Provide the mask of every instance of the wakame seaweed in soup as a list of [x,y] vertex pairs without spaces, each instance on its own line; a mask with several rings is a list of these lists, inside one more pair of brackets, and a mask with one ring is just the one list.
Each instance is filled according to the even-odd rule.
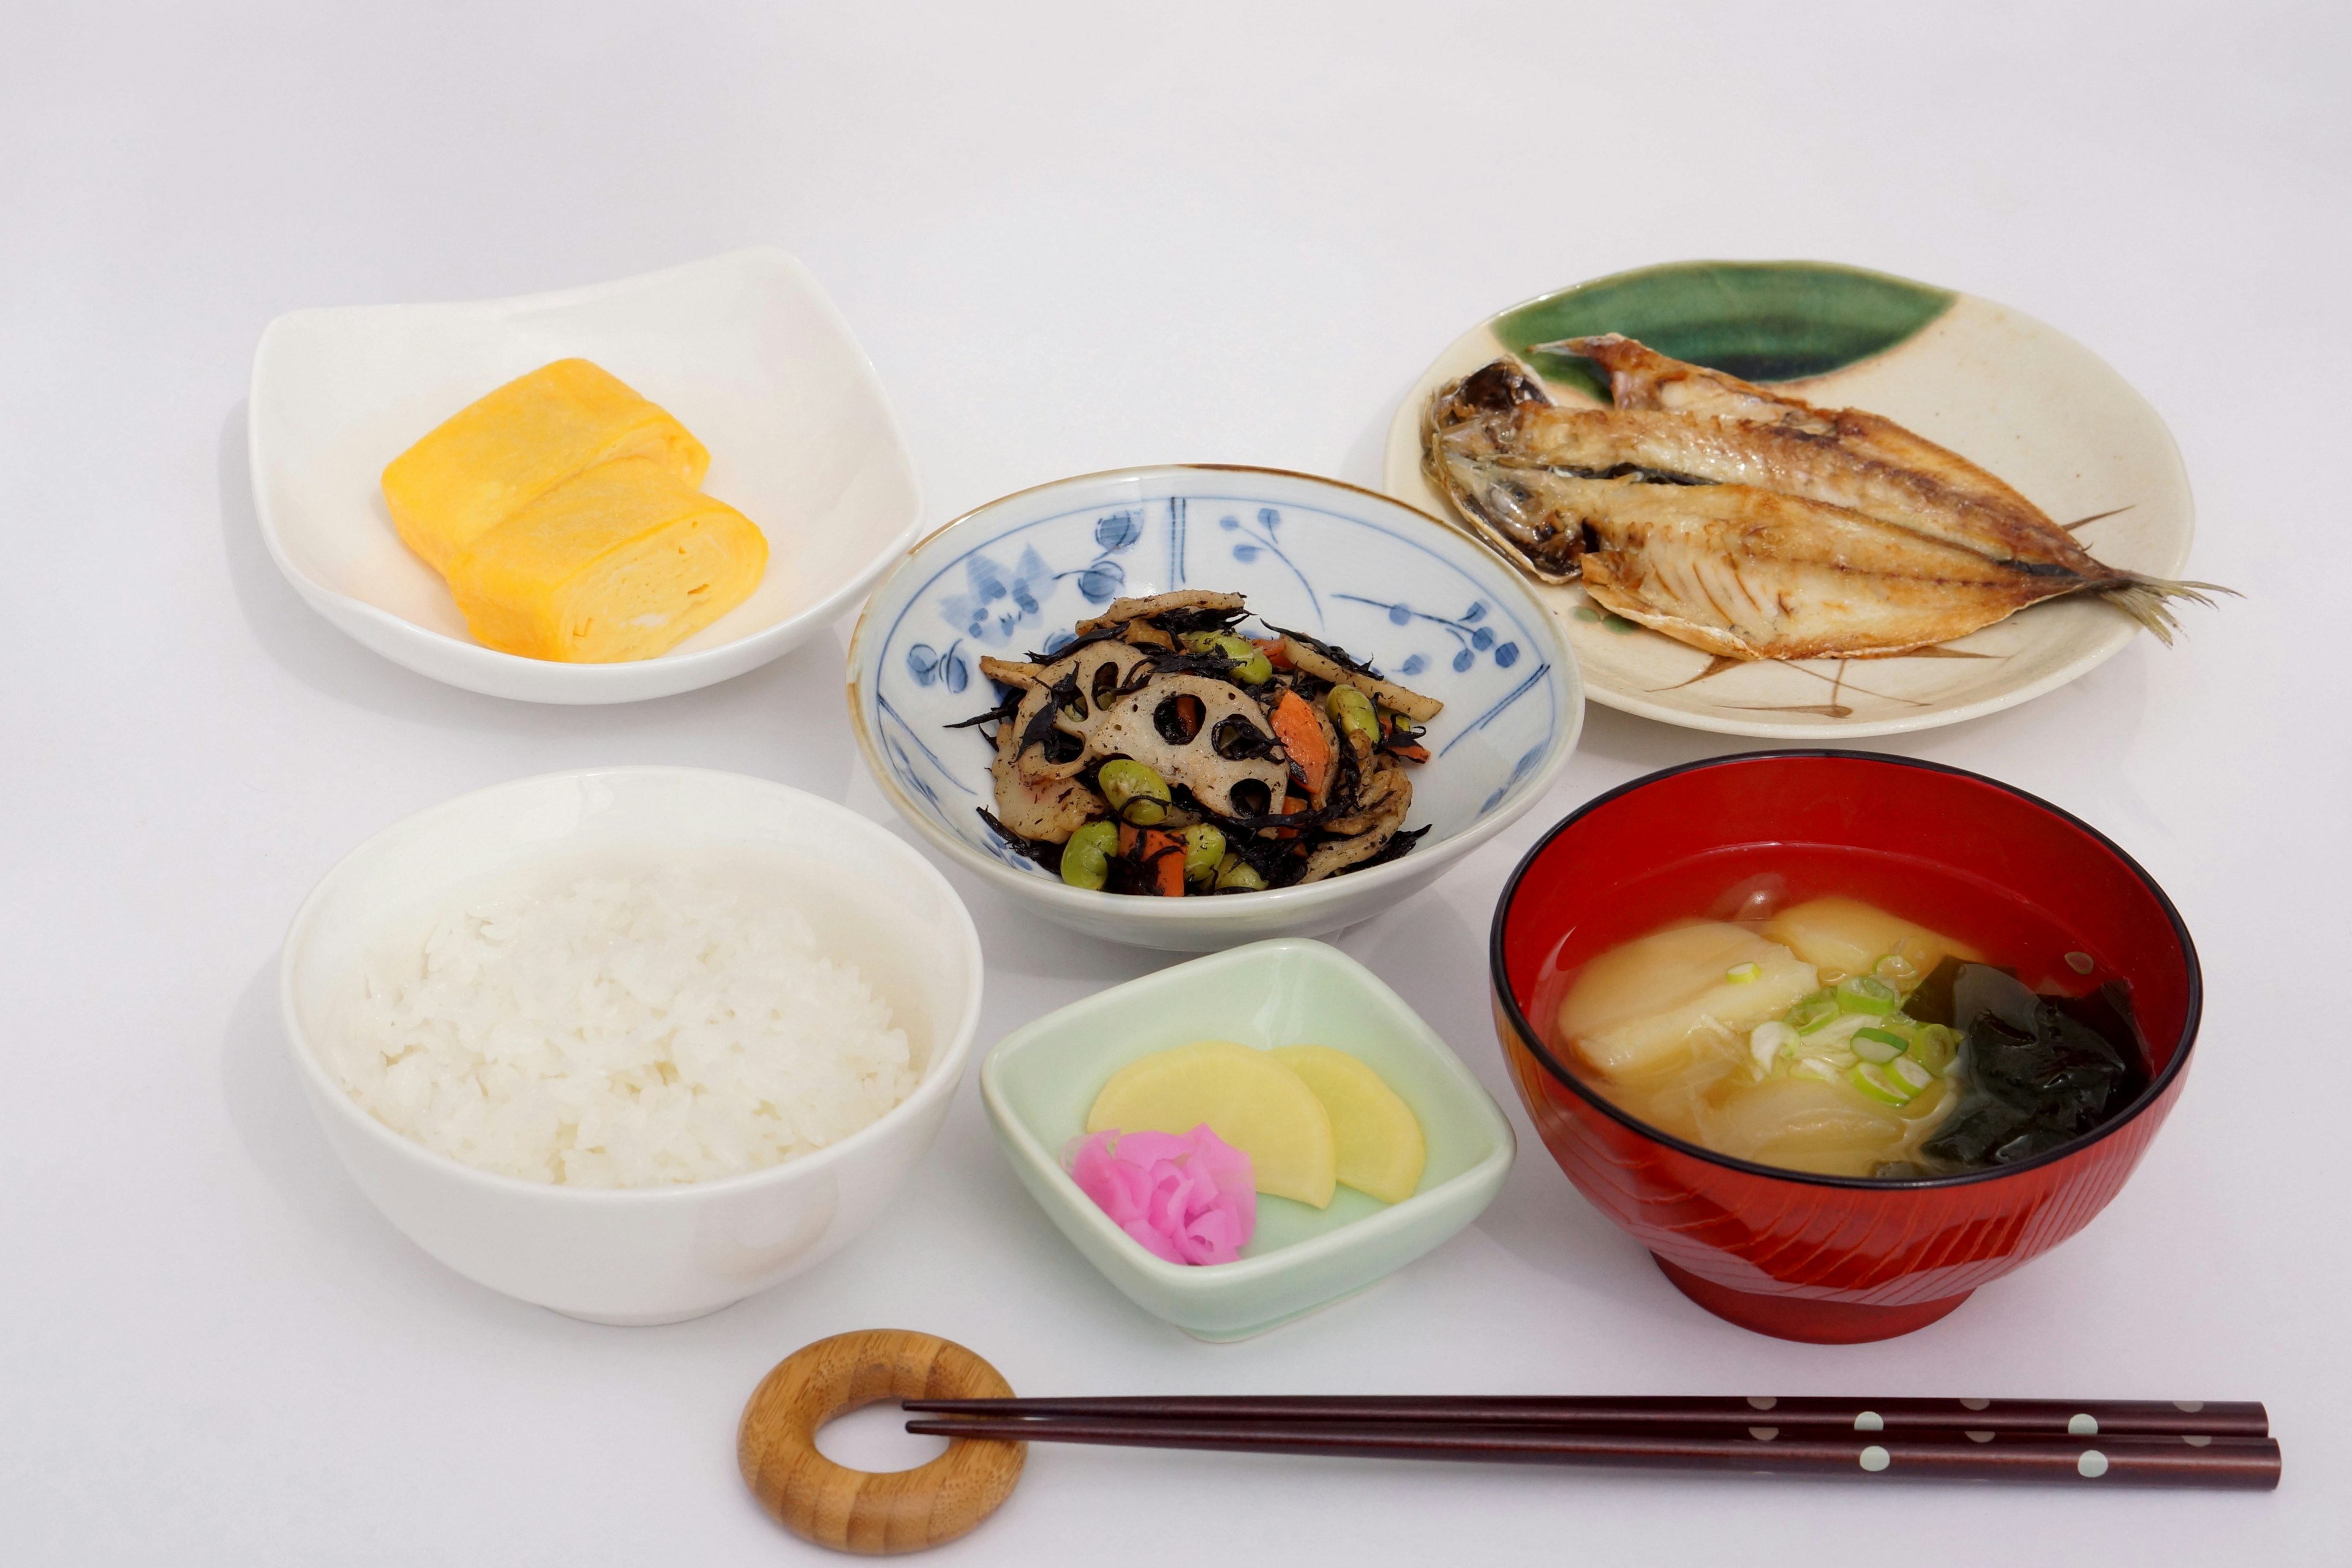
[[1994,1169],[2039,1158],[2094,1131],[2130,1106],[2148,1083],[2147,1051],[2132,1017],[2129,988],[2117,979],[2087,994],[2039,994],[1968,943],[1859,900],[1833,895],[1780,905],[1777,894],[1726,898],[1731,918],[1683,920],[1615,946],[1570,970],[1555,970],[1538,989],[1556,1000],[1555,1038],[1570,1068],[1626,1113],[1673,1136],[1732,1157],[1816,1174],[1910,1180]]
[[2055,1150],[2098,1128],[2136,1100],[2148,1081],[2144,1046],[2130,1011],[2129,989],[2115,980],[2087,997],[2067,998],[2037,994],[2002,969],[1947,960],[1937,973],[1949,972],[1937,998],[1949,998],[1945,1016],[1929,1020],[1962,1028],[1958,1062],[1966,1087],[1937,1135],[1920,1145],[1920,1171],[1884,1170],[1878,1174],[1937,1174],[2018,1163]]

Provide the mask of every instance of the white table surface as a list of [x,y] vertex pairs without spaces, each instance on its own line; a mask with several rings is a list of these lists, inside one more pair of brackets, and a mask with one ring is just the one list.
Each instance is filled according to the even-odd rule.
[[[0,47],[0,918],[6,925],[0,1093],[0,1559],[12,1563],[814,1562],[754,1509],[733,1470],[733,1422],[751,1384],[792,1348],[854,1326],[912,1325],[970,1343],[1025,1391],[1969,1392],[2266,1398],[2289,1457],[2274,1496],[1883,1488],[1041,1449],[1007,1508],[941,1562],[1531,1561],[1799,1563],[1894,1549],[1920,1563],[2340,1563],[2352,1520],[2343,1131],[2347,683],[2344,394],[2352,130],[2343,7],[1753,5],[898,8],[592,5],[95,8],[16,4]],[[386,822],[465,789],[561,766],[653,761],[748,771],[890,815],[856,759],[840,696],[845,630],[722,688],[628,708],[530,708],[435,686],[344,640],[280,581],[257,541],[244,453],[247,356],[272,315],[305,305],[490,297],[629,274],[757,242],[795,250],[839,300],[894,394],[937,521],[1017,486],[1133,461],[1195,458],[1301,468],[1373,484],[1392,403],[1439,347],[1488,310],[1587,276],[1681,257],[1828,257],[1963,288],[2053,321],[2111,361],[2171,422],[2201,501],[2193,570],[2250,595],[2029,707],[1885,746],[1985,771],[2063,804],[2120,840],[2168,886],[2200,941],[2210,993],[2188,1092],[2136,1178],[2087,1232],[1916,1337],[1865,1348],[1801,1348],[1740,1332],[1688,1306],[1546,1159],[1509,1092],[1486,1018],[1482,946],[1498,885],[1531,839],[1584,797],[1654,768],[1740,747],[1600,710],[1549,801],[1432,890],[1343,937],[1452,1040],[1512,1113],[1523,1147],[1506,1192],[1475,1228],[1365,1297],[1246,1344],[1203,1346],[1131,1309],[1044,1222],[995,1152],[971,1082],[893,1215],[812,1275],[700,1322],[647,1331],[591,1327],[494,1296],[433,1264],[383,1224],[333,1163],[285,1064],[271,993],[279,934],[302,894],[342,851]],[[951,869],[982,929],[990,969],[982,1048],[1020,1022],[1166,961],[1036,924]],[[852,1459],[920,1451],[874,1418],[833,1445]]]

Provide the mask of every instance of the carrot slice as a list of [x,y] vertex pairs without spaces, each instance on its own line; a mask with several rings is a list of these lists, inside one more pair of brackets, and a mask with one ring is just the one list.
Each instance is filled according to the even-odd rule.
[[1250,639],[1252,646],[1266,656],[1269,661],[1276,668],[1286,670],[1295,668],[1287,654],[1283,637],[1278,636],[1266,639]]
[[1321,795],[1328,780],[1333,759],[1331,748],[1309,704],[1295,691],[1286,691],[1271,711],[1270,722],[1310,795]]
[[1419,763],[1427,763],[1430,759],[1430,752],[1414,739],[1398,743],[1400,734],[1413,733],[1407,730],[1401,715],[1384,708],[1378,711],[1382,738],[1381,747],[1394,755]]
[[1156,879],[1156,891],[1161,897],[1181,897],[1184,895],[1184,858],[1181,839],[1179,836],[1158,830],[1146,830],[1142,836],[1144,862]]
[[1154,891],[1158,896],[1177,897],[1184,896],[1184,858],[1181,836],[1156,829],[1139,829],[1124,822],[1118,827],[1118,847],[1121,858],[1135,858],[1147,868],[1155,884]]
[[[1294,815],[1307,810],[1311,803],[1307,798],[1293,794],[1286,794],[1282,803],[1281,811],[1283,815]],[[1296,838],[1298,835],[1298,829],[1292,827],[1278,827],[1267,830],[1268,836],[1279,839]]]

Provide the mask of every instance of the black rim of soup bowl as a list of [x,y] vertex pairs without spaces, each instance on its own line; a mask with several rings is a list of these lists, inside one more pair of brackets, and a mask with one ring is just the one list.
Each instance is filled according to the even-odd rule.
[[[1585,802],[1549,828],[1517,864],[1499,897],[1489,931],[1490,983],[1514,1031],[1550,1075],[1591,1107],[1646,1139],[1697,1160],[1742,1173],[1806,1185],[1875,1192],[1946,1188],[2007,1178],[2068,1159],[2126,1126],[2164,1096],[2187,1066],[2202,1018],[2202,972],[2192,939],[2168,895],[2139,862],[2106,836],[2069,811],[2022,789],[1969,770],[1888,753],[1827,748],[1804,748],[1732,753],[1669,767],[1637,778]],[[2051,814],[2113,854],[2156,900],[2179,945],[2186,972],[2187,993],[2180,1037],[2169,1059],[2136,1100],[2101,1126],[2048,1152],[2017,1163],[1941,1176],[1902,1178],[1853,1177],[1807,1173],[1733,1157],[1674,1136],[1630,1115],[1591,1089],[1558,1059],[1545,1036],[1531,1026],[1512,988],[1505,955],[1505,937],[1521,883],[1553,842],[1592,813],[1622,797],[1682,774],[1722,766],[1812,759],[1867,762],[1942,773],[1979,783]]]

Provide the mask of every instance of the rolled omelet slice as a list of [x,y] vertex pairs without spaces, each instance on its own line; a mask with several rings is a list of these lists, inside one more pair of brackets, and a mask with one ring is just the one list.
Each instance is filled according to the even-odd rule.
[[709,451],[677,420],[602,368],[583,358],[553,362],[496,389],[450,417],[389,464],[380,481],[395,526],[404,542],[446,577],[452,557],[521,507],[597,464],[632,458],[647,459],[690,487],[698,486],[709,468]]
[[476,538],[451,558],[444,575],[476,638],[489,647],[526,657],[568,662],[614,662],[655,658],[743,601],[760,582],[767,564],[768,543],[756,525],[736,510],[698,490],[659,462],[632,457],[599,465],[552,487]]

